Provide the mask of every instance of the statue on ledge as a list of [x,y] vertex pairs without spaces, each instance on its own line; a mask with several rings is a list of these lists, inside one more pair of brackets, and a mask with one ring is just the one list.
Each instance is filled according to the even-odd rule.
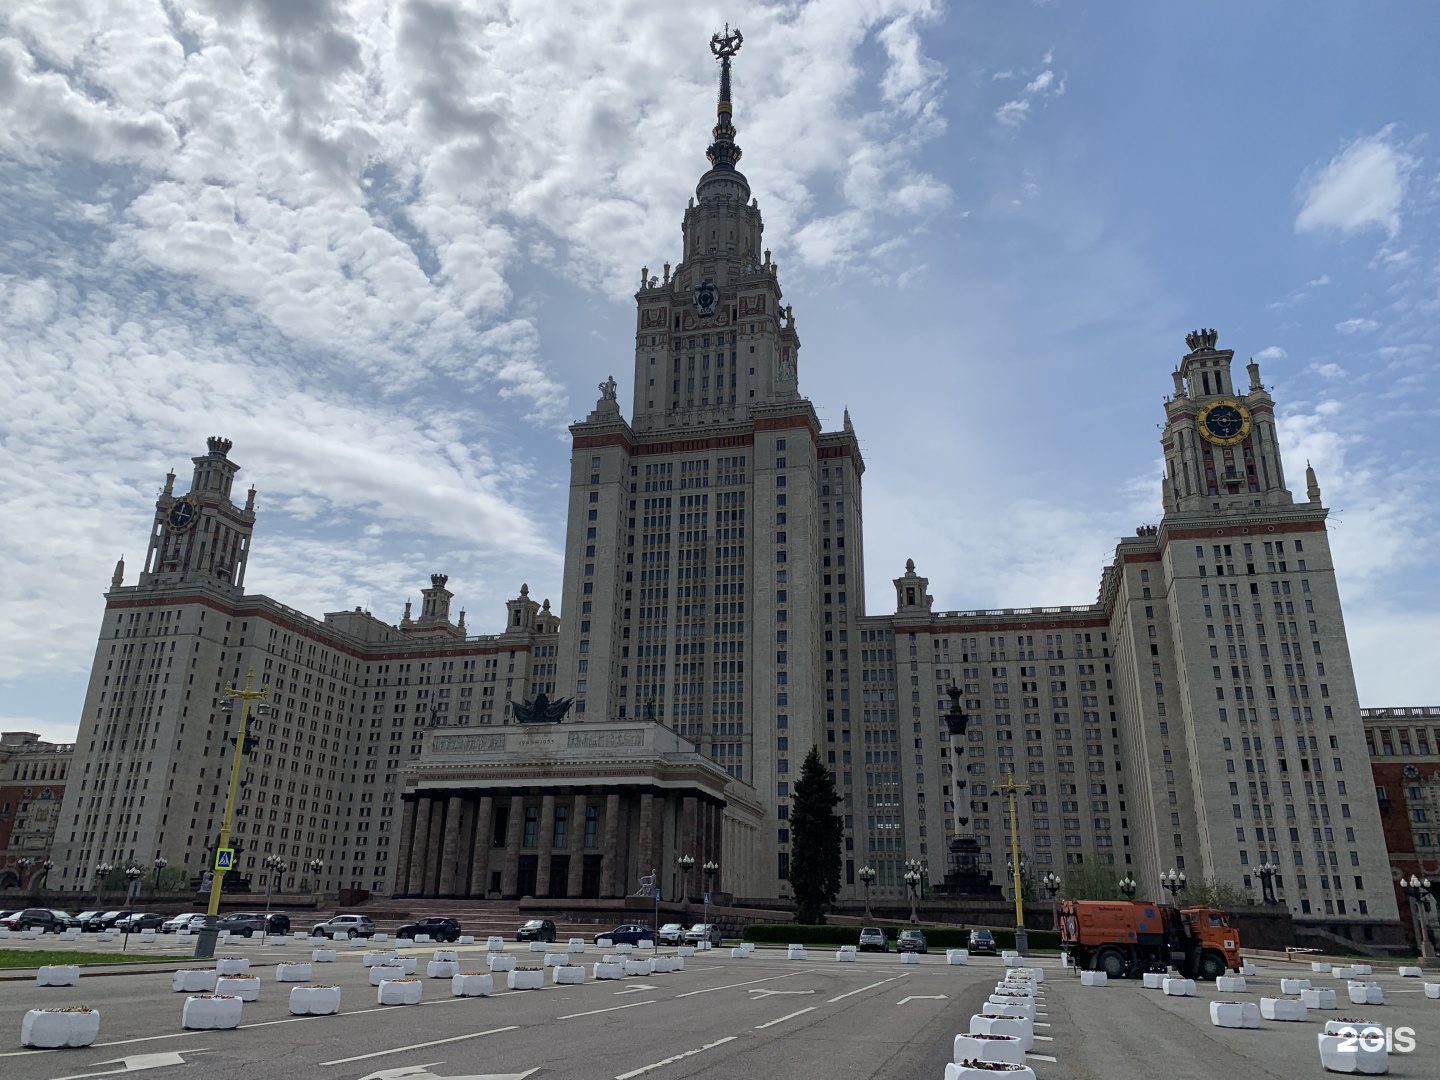
[[574,698],[565,698],[551,701],[542,690],[531,702],[512,702],[512,714],[517,724],[538,723],[556,723],[561,722],[573,704]]

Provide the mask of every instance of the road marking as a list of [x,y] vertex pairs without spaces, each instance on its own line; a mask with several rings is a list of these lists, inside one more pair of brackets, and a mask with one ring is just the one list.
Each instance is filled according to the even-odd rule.
[[1055,1063],[1058,1059],[1052,1056],[1031,1053],[1027,1053],[1025,1056],[1031,1059]]
[[462,1076],[442,1077],[429,1071],[435,1066],[444,1063],[439,1062],[428,1065],[410,1066],[374,1072],[361,1080],[524,1080],[540,1068],[533,1068],[522,1073],[502,1074],[473,1074]]
[[673,1056],[652,1064],[618,1075],[614,1080],[630,1080],[643,1074],[724,1044],[735,1040],[738,1036],[728,1036],[694,1049]]
[[730,984],[698,990],[676,995],[676,999],[732,988],[779,980],[800,974],[798,971],[784,975],[753,980],[734,984]]
[[1044,1023],[1037,1021],[1032,1026],[1037,1027],[1049,1028],[1051,1025],[1048,1023]]
[[937,995],[920,995],[908,996],[895,1003],[898,1005],[902,1005],[914,1000],[946,1000],[948,996],[944,994]]
[[638,986],[613,992],[616,996],[636,993],[639,992],[649,992],[658,988],[654,986]]
[[633,1008],[655,1003],[655,1000],[645,1000],[614,1007],[604,1008],[571,1014],[562,1015],[555,1018],[561,1020],[587,1016]]
[[807,995],[816,993],[817,991],[813,989],[801,990],[776,990],[762,987],[760,988],[753,988],[747,991],[750,995],[764,996],[787,995]]
[[797,1011],[765,1023],[755,1026],[754,1030],[762,1030],[815,1010],[818,1006],[812,1006]]
[[1033,1035],[1032,1038],[1038,1041],[1054,1041],[1054,1038],[1049,1036]]
[[861,987],[829,999],[827,1003],[834,1003],[849,997],[880,986],[896,981],[901,978],[908,977],[908,972],[897,976]]
[[424,1048],[467,1040],[492,1034],[518,1030],[518,1024],[458,1036],[399,1047],[383,1051],[323,1062],[319,1065],[331,1066]]
[[95,1066],[120,1064],[120,1068],[56,1078],[54,1080],[87,1080],[91,1077],[111,1076],[164,1067],[188,1064],[181,1053],[195,1054],[205,1052],[205,1048],[194,1048],[181,1052],[164,1052],[133,1056],[94,1063]]

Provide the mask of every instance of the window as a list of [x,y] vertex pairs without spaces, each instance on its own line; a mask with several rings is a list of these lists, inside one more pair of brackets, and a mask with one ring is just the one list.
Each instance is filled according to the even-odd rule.
[[522,834],[522,848],[536,848],[538,834],[539,812],[538,807],[526,807],[524,811],[524,822]]

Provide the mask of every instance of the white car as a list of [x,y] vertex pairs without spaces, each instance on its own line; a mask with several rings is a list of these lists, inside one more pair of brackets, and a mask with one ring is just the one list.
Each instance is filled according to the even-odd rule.
[[660,944],[665,945],[677,946],[683,944],[685,928],[681,923],[672,923],[665,924],[659,929],[658,937]]
[[161,932],[166,933],[173,933],[178,930],[187,928],[191,920],[197,917],[200,913],[183,913],[165,921],[161,926]]

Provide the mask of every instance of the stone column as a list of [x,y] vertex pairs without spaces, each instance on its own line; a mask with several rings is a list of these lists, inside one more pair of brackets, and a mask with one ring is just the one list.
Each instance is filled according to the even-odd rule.
[[539,826],[536,889],[536,897],[546,897],[550,896],[551,859],[553,848],[553,835],[556,795],[547,793],[543,795]]
[[638,867],[639,873],[643,875],[653,868],[660,869],[651,859],[653,854],[654,817],[653,797],[648,793],[642,791],[639,796],[640,804],[638,839],[638,858],[642,865]]
[[407,892],[415,821],[415,800],[402,800],[402,816],[399,833],[399,839],[393,889],[395,895],[403,895]]
[[587,801],[585,793],[578,793],[574,797],[571,813],[570,829],[568,834],[570,859],[567,883],[567,896],[573,898],[579,897],[583,889],[583,870],[585,854],[584,843],[584,830]]
[[425,853],[423,895],[430,896],[437,896],[439,891],[440,859],[443,846],[443,828],[445,804],[439,797],[432,797],[429,816],[428,837]]
[[[697,851],[699,836],[698,824],[699,816],[699,808],[696,797],[688,796],[683,797],[680,834],[678,842],[679,849],[677,854],[688,854],[696,858],[696,868],[701,864]],[[680,898],[686,901],[693,888],[698,869],[692,869],[689,875],[681,874],[681,890],[685,895]]]
[[493,797],[487,794],[480,799],[476,824],[468,896],[483,898],[488,890],[489,857],[493,835]]
[[506,848],[502,882],[502,896],[509,898],[515,897],[518,884],[518,865],[523,827],[524,804],[522,795],[516,794],[511,796],[507,823]]
[[663,873],[666,866],[664,839],[667,804],[666,797],[663,793],[651,795],[649,799],[652,809],[652,842],[649,850],[646,854],[648,864]]
[[618,849],[618,835],[620,808],[620,796],[618,792],[612,791],[606,794],[601,893],[603,897],[611,898],[620,895],[617,891],[617,876],[619,856]]
[[451,795],[447,802],[444,820],[442,826],[441,861],[437,892],[439,896],[453,897],[456,893],[456,865],[459,849],[463,798],[459,795]]
[[428,796],[421,796],[415,800],[415,823],[406,893],[411,896],[418,896],[423,894],[426,861],[429,843],[431,800]]

